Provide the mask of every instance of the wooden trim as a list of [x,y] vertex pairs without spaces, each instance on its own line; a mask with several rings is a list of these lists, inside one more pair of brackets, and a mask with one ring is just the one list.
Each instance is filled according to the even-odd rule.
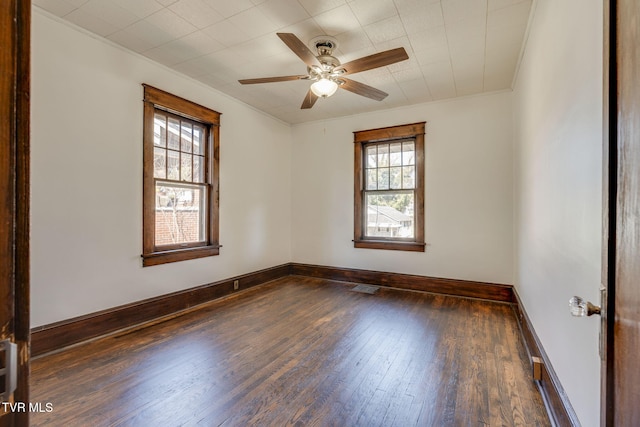
[[208,246],[203,246],[184,249],[180,249],[157,252],[142,255],[143,261],[143,266],[151,266],[180,261],[200,258],[218,255],[219,251],[220,245],[206,245]]
[[213,126],[209,135],[208,148],[209,161],[207,161],[205,174],[206,172],[209,178],[208,193],[208,209],[209,219],[208,230],[209,232],[208,236],[210,245],[217,245],[221,248],[219,237],[219,191],[220,179],[219,175],[220,171],[220,126]]
[[[18,29],[17,44],[16,129],[16,194],[15,207],[16,213],[15,244],[16,264],[15,277],[14,302],[16,307],[14,331],[19,353],[18,363],[19,367],[17,388],[14,394],[14,401],[28,402],[30,390],[29,384],[30,358],[30,224],[30,131],[31,43],[31,2],[27,0],[20,0],[17,9],[16,25]],[[17,413],[15,419],[15,426],[29,426],[29,414]]]
[[[298,275],[359,283],[365,283],[402,289],[431,292],[464,297],[478,298],[509,303],[513,302],[513,286],[478,282],[364,270],[350,269],[293,263],[278,266],[200,286],[144,300],[35,328],[31,331],[32,337],[31,350],[33,355],[37,356],[94,338],[134,327],[141,327],[145,325],[179,313],[195,306],[289,275]],[[234,291],[233,284],[235,280],[239,280],[239,289]]]
[[543,363],[541,375],[541,380],[536,382],[546,405],[550,417],[557,426],[579,426],[581,425],[575,412],[568,398],[535,331],[516,290],[514,288],[513,293],[515,303],[513,306],[527,350],[529,354],[529,360],[533,357],[537,357],[542,359]]
[[[425,252],[425,221],[424,214],[425,170],[424,137],[426,121],[425,122],[354,132],[354,248],[395,250],[421,252]],[[371,143],[377,144],[389,143],[397,139],[404,139],[413,138],[415,146],[415,187],[410,190],[414,195],[414,237],[406,242],[401,239],[366,237],[367,222],[365,220],[367,208],[364,201],[365,193],[365,184],[364,171],[365,167],[364,154],[364,145]]]
[[326,279],[391,287],[400,289],[430,292],[456,296],[476,298],[509,303],[513,303],[513,287],[509,285],[496,284],[472,281],[431,277],[396,273],[312,265],[291,263],[291,274],[296,275],[315,277]]
[[353,132],[354,134],[354,143],[371,142],[386,140],[398,139],[412,137],[425,133],[425,127],[426,121],[417,123],[395,126],[373,129]]
[[182,116],[186,115],[198,121],[204,120],[208,123],[214,125],[219,126],[221,113],[215,111],[211,109],[151,86],[147,84],[143,84],[144,90],[144,101],[152,104],[156,106],[164,107],[170,111]]
[[[143,157],[143,222],[142,251],[143,267],[219,255],[221,246],[219,242],[219,133],[220,113],[143,83],[144,92]],[[178,118],[186,118],[200,123],[206,128],[205,173],[206,179],[204,184],[207,200],[207,205],[203,213],[206,217],[207,231],[206,242],[166,247],[157,247],[155,243],[156,229],[156,218],[155,201],[156,181],[154,177],[154,118],[157,107],[170,112]],[[184,181],[189,184],[195,183]]]
[[[415,178],[415,189],[416,187],[414,204],[415,238],[415,243],[425,243],[425,226],[426,228],[424,213],[425,183],[425,123],[421,123],[421,132],[415,135],[415,165],[416,169]],[[424,253],[425,248],[423,244],[422,250]]]
[[362,213],[363,207],[363,201],[362,192],[364,188],[363,163],[363,155],[362,144],[358,143],[354,145],[354,242],[361,241],[364,234],[364,225]]
[[153,116],[154,118],[154,105],[145,101],[143,105],[143,207],[143,233],[142,237],[143,247],[143,255],[153,253],[155,246],[155,196],[154,175],[154,145],[153,141],[154,129]]
[[416,242],[410,241],[412,242],[391,241],[383,240],[374,240],[365,239],[361,240],[354,240],[354,247],[357,248],[378,249],[395,250],[407,251],[424,252],[425,250],[425,243]]
[[[287,276],[290,272],[290,264],[282,265],[192,288],[152,298],[43,326],[37,327],[32,330],[32,338],[31,349],[32,355],[37,356],[94,338],[158,320],[164,317],[174,315],[186,309],[260,285],[272,280]],[[239,289],[234,291],[233,286],[235,280],[239,280]]]
[[618,226],[617,222],[618,212],[618,159],[619,155],[618,140],[619,125],[618,78],[618,0],[605,0],[603,4],[603,121],[602,198],[603,202],[602,223],[602,235],[601,282],[605,290],[601,294],[601,309],[600,350],[601,364],[600,377],[601,381],[600,392],[600,426],[605,427],[614,427],[616,419],[616,395],[615,370],[616,341],[615,337],[616,325],[616,281],[618,272],[616,267]]
[[[392,273],[293,263],[289,263],[204,285],[124,305],[35,328],[31,332],[31,354],[37,356],[94,338],[157,321],[165,317],[174,315],[193,307],[289,275],[305,276],[359,283],[366,283],[403,289],[438,293],[448,295],[485,299],[502,302],[513,302],[513,286],[461,280],[448,279]],[[233,284],[235,280],[239,281],[239,289],[234,291]]]
[[[27,0],[0,1],[0,82],[0,312],[0,339],[10,339],[18,348],[17,385],[12,397],[12,402],[29,402],[29,346],[30,332],[29,328],[30,314],[29,302],[30,296],[29,282],[30,272],[29,262],[30,192],[30,45],[31,2]],[[2,411],[0,413],[0,426],[29,426],[29,411]]]

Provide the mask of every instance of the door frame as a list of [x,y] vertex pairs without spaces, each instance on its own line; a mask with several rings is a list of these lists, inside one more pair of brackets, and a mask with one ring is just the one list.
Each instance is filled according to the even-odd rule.
[[[29,402],[29,342],[30,338],[29,323],[29,218],[30,116],[30,40],[31,0],[1,0],[0,5],[0,53],[0,101],[0,166],[0,250],[0,294],[3,300],[0,304],[0,339],[11,339],[18,346],[17,387],[12,397],[13,402]],[[0,409],[0,426],[28,426],[28,411],[6,412]]]
[[602,162],[603,170],[602,199],[603,203],[602,250],[602,276],[600,345],[601,367],[601,400],[600,423],[601,427],[613,427],[613,360],[614,350],[613,315],[610,322],[609,313],[615,313],[615,249],[617,198],[617,96],[616,89],[617,85],[616,52],[616,26],[615,22],[616,10],[616,0],[603,0],[603,158]]
[[637,282],[640,266],[637,260],[640,249],[635,244],[638,222],[636,218],[639,204],[637,174],[639,169],[640,145],[637,128],[640,123],[640,110],[637,106],[629,107],[629,97],[638,96],[637,86],[640,69],[638,41],[634,39],[633,25],[640,16],[640,6],[632,0],[604,0],[603,97],[603,219],[602,242],[602,280],[603,284],[601,342],[601,410],[600,425],[604,427],[625,426],[636,422],[640,411],[633,397],[640,392],[640,378],[634,357],[640,350],[639,340],[629,340],[629,329],[640,322],[640,318],[635,313],[640,286]]

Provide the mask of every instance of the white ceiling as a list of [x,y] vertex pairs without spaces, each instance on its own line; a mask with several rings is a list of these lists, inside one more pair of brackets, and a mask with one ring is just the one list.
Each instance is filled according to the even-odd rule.
[[[33,4],[53,14],[213,87],[289,123],[297,123],[511,88],[523,45],[533,0],[32,0]],[[378,102],[341,89],[331,98],[319,100],[311,110],[300,110],[301,105],[310,83],[305,80],[240,86],[237,79],[306,74],[306,66],[276,35],[277,31],[295,33],[305,44],[318,35],[331,35],[340,43],[334,54],[343,63],[363,56],[398,47],[405,47],[410,60],[348,76],[389,93],[387,99]]]

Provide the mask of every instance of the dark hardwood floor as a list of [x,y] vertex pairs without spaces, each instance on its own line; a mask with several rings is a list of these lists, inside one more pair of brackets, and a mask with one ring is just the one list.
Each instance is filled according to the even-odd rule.
[[31,402],[51,403],[53,411],[31,414],[31,424],[37,426],[364,426],[550,426],[540,395],[530,377],[530,369],[512,308],[506,304],[381,288],[374,296],[350,291],[356,285],[304,277],[290,276],[205,306],[179,317],[126,334],[104,338],[32,360]]

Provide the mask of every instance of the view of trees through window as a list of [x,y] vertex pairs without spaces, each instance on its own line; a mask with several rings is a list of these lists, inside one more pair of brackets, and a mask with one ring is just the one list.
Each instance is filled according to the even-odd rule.
[[365,145],[365,160],[364,177],[366,184],[364,195],[367,210],[365,236],[370,237],[414,238],[414,216],[415,160],[415,145],[413,140],[391,142],[371,143]]

